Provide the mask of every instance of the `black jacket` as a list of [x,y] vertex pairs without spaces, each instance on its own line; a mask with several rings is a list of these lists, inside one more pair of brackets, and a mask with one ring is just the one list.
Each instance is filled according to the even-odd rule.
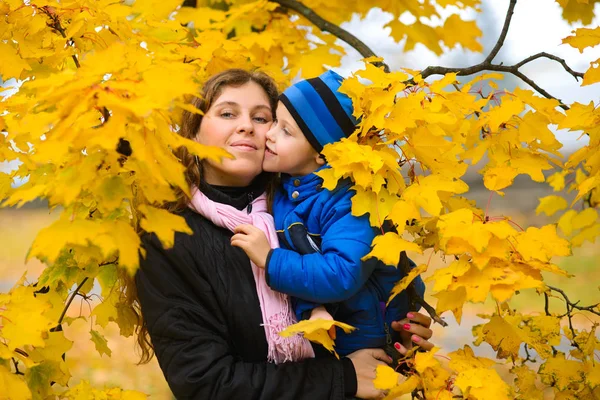
[[[195,212],[189,210],[181,213],[192,230],[192,235],[176,233],[174,248],[164,250],[154,234],[143,235],[141,239],[147,255],[141,258],[136,280],[139,299],[159,364],[174,395],[179,399],[305,399],[309,400],[332,399],[344,399],[346,395],[354,394],[356,389],[356,376],[350,360],[327,357],[277,365],[266,362],[267,346],[257,294],[249,260],[243,251],[230,245],[231,231],[216,226]],[[201,189],[210,199],[244,209],[250,199],[260,194],[249,191],[235,198],[204,184]]]

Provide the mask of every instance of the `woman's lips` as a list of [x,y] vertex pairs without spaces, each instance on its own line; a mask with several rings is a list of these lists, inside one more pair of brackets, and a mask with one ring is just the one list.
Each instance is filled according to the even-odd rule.
[[238,141],[230,144],[230,146],[236,148],[236,150],[245,151],[249,152],[258,150],[258,147],[253,142],[244,140],[242,141]]

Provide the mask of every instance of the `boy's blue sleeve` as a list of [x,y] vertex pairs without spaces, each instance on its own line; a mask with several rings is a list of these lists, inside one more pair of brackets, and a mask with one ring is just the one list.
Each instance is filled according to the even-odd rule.
[[376,263],[363,263],[360,259],[370,252],[374,232],[366,216],[356,217],[351,214],[351,204],[349,195],[345,201],[339,202],[328,211],[324,223],[326,227],[321,233],[321,252],[302,255],[290,250],[280,248],[274,249],[269,253],[266,264],[266,272],[267,282],[272,289],[309,301],[321,304],[338,302],[343,301],[355,294],[365,283],[371,274]]
[[313,302],[306,301],[296,297],[294,306],[294,310],[297,320],[300,321],[310,318],[310,311],[317,307],[321,305],[317,303]]

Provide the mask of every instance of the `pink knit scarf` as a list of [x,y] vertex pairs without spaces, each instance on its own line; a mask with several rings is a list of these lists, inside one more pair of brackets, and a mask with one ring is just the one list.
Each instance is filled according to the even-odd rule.
[[[283,362],[294,361],[314,357],[314,353],[310,344],[307,340],[298,335],[286,338],[280,336],[279,332],[297,322],[291,309],[287,295],[271,290],[266,282],[264,269],[257,267],[252,261],[251,264],[263,319],[263,324],[268,344],[268,361],[278,364]],[[266,194],[262,194],[252,202],[252,211],[249,215],[245,209],[241,211],[229,205],[214,202],[207,198],[195,185],[192,189],[192,197],[189,207],[211,221],[216,225],[233,231],[240,224],[251,224],[264,232],[272,248],[277,248],[279,245],[274,225],[273,217],[267,212]]]

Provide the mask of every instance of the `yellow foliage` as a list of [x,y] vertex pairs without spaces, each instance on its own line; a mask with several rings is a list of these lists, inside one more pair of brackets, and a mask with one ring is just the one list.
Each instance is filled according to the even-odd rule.
[[318,319],[312,320],[304,320],[289,326],[278,334],[284,337],[287,337],[301,333],[306,339],[314,342],[320,344],[339,358],[337,354],[334,350],[334,341],[329,334],[329,330],[334,326],[338,327],[348,334],[357,328],[355,328],[347,324],[332,320]]
[[[335,36],[312,25],[305,15],[265,0],[197,1],[197,8],[184,7],[176,0],[29,2],[10,0],[0,3],[0,77],[5,84],[12,77],[21,81],[17,93],[3,100],[0,115],[0,161],[21,163],[10,175],[0,172],[1,206],[18,206],[43,197],[62,216],[37,234],[28,255],[48,264],[35,286],[19,281],[9,293],[0,294],[0,393],[19,399],[60,397],[67,399],[142,399],[144,394],[114,388],[99,390],[84,381],[73,387],[63,355],[74,345],[55,326],[85,317],[65,317],[61,313],[71,290],[86,295],[99,283],[102,299],[91,312],[90,337],[100,356],[112,354],[100,328],[116,322],[123,337],[134,334],[137,317],[124,296],[124,274],[134,275],[142,251],[137,228],[156,234],[166,248],[174,244],[175,232],[192,233],[183,219],[160,208],[164,203],[174,201],[179,190],[189,195],[184,168],[172,150],[185,146],[191,154],[217,162],[231,154],[178,136],[183,110],[200,113],[187,102],[209,76],[226,68],[263,69],[283,88],[295,77],[312,77],[331,67],[339,66],[345,51]],[[454,72],[435,79],[411,69],[388,72],[370,62],[387,60],[372,58],[343,83],[341,91],[350,95],[359,124],[353,135],[323,149],[330,167],[319,172],[326,189],[334,189],[341,178],[353,180],[353,215],[368,215],[373,228],[392,223],[398,232],[378,236],[369,255],[395,267],[402,251],[431,251],[455,260],[431,274],[437,313],[451,311],[460,323],[465,302],[484,302],[490,294],[499,304],[498,312],[474,330],[477,344],[488,342],[500,357],[518,360],[523,343],[542,357],[541,384],[554,387],[557,396],[591,398],[600,391],[600,371],[591,354],[599,349],[594,329],[563,332],[575,344],[568,360],[551,348],[560,342],[561,319],[555,315],[522,315],[505,303],[523,289],[547,290],[542,271],[567,276],[551,259],[570,255],[571,249],[600,236],[597,207],[600,203],[600,108],[597,103],[573,104],[564,112],[557,100],[539,97],[529,90],[498,91],[501,74],[492,71],[466,82]],[[335,25],[365,16],[376,6],[389,16],[390,37],[408,51],[422,45],[438,55],[457,47],[481,53],[481,29],[465,16],[479,10],[480,0],[384,0],[378,1],[308,0],[301,2]],[[450,355],[449,368],[441,366],[436,352],[416,352],[405,360],[415,372],[401,383],[392,368],[378,367],[377,386],[389,390],[389,399],[422,388],[427,399],[449,399],[458,393],[466,399],[507,398],[514,395],[493,369],[493,361],[477,357],[468,345]],[[571,205],[558,195],[542,198],[536,211],[551,216],[566,209],[555,224],[518,229],[510,217],[494,217],[458,195],[470,190],[461,177],[484,157],[488,160],[480,172],[485,187],[500,194],[522,174],[537,182],[548,182],[555,191],[577,192]],[[337,321],[303,321],[283,331],[284,336],[300,333],[334,352],[334,343],[327,332],[334,325],[349,333],[353,328]],[[591,23],[598,0],[558,0],[565,20]],[[585,134],[589,143],[563,160],[552,126]],[[533,371],[524,365],[513,368],[517,398],[540,398]],[[581,27],[562,41],[580,51],[600,45],[600,29]],[[428,267],[422,263],[394,286],[390,300]],[[591,62],[581,85],[600,83],[600,59]],[[23,377],[8,367],[12,359],[25,370]],[[26,178],[27,183],[13,189],[10,185]],[[56,386],[70,387],[63,394]],[[546,180],[545,171],[556,168]]]

